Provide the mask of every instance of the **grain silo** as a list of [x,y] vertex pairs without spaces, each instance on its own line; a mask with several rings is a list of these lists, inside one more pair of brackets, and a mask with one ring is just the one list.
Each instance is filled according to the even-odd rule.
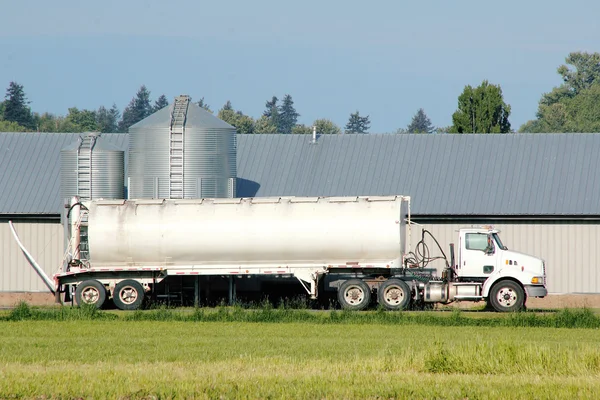
[[124,199],[124,152],[103,140],[100,133],[85,133],[77,141],[61,150],[61,198],[67,199],[77,195],[82,199]]
[[177,96],[173,104],[158,111],[129,128],[129,152],[128,175],[129,199],[156,198],[168,198],[173,199],[235,197],[236,159],[236,131],[234,127],[226,123],[192,102],[190,96]]

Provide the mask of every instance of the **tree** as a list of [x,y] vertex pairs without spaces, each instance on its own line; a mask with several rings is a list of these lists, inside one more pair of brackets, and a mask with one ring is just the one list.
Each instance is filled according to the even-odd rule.
[[558,87],[553,88],[551,92],[543,94],[539,102],[535,120],[528,121],[519,128],[520,132],[536,133],[543,132],[600,132],[600,53],[588,53],[577,52],[570,53],[566,60],[566,65],[561,65],[557,70],[564,83]]
[[341,134],[341,128],[334,123],[330,120],[326,119],[318,119],[313,122],[313,126],[316,126],[317,133],[322,135],[323,134]]
[[254,133],[261,134],[273,134],[277,133],[277,127],[272,123],[271,119],[263,115],[257,120],[256,120],[254,128]]
[[[596,53],[590,54],[586,52],[572,52],[566,59],[566,65],[562,65],[556,70],[561,76],[566,86],[572,90],[576,94],[580,93],[582,90],[589,89],[594,82],[598,82],[600,78],[600,53]],[[567,65],[572,65],[574,69],[568,67]]]
[[27,130],[26,128],[22,126],[15,122],[11,121],[0,120],[0,132],[26,132]]
[[312,134],[313,129],[310,127],[303,124],[297,124],[292,128],[291,133],[294,134]]
[[150,101],[150,91],[148,91],[145,85],[142,85],[136,94],[136,95],[130,102],[123,112],[123,116],[118,126],[120,132],[126,132],[130,126],[138,122],[152,114],[152,107]]
[[108,111],[104,106],[100,106],[96,113],[96,122],[99,132],[106,133],[117,132],[118,128],[118,122],[120,115],[120,113],[115,103]]
[[235,111],[232,106],[230,101],[227,102],[219,112],[217,117],[235,127],[238,133],[243,134],[249,134],[254,133],[254,119],[244,114],[240,111]]
[[278,98],[274,95],[271,100],[266,102],[265,106],[266,108],[264,112],[263,111],[263,116],[269,119],[272,125],[279,129],[279,123],[280,113],[278,105]]
[[213,113],[213,112],[210,108],[210,107],[205,101],[203,96],[196,104],[200,107],[211,113]]
[[69,130],[64,130],[64,132],[89,132],[98,130],[96,119],[96,115],[95,111],[87,110],[79,110],[76,106],[68,109],[68,114],[65,119],[67,125]]
[[169,103],[165,95],[163,93],[155,102],[154,106],[152,108],[152,113],[153,113],[160,110],[169,105]]
[[346,133],[366,133],[370,127],[370,123],[369,116],[363,117],[360,116],[359,111],[354,112],[356,113],[351,113],[349,120],[345,127]]
[[15,82],[11,81],[7,89],[5,99],[3,103],[3,113],[2,117],[4,121],[14,122],[28,129],[34,129],[35,127],[33,120],[33,116],[22,85]]
[[271,100],[267,100],[265,106],[265,110],[262,115],[270,119],[273,115],[273,111],[276,110],[278,111],[278,98],[274,95]]
[[233,110],[233,108],[231,103],[228,99],[227,101],[224,105],[221,110],[226,110],[224,111]]
[[279,112],[278,124],[279,132],[285,134],[289,134],[292,132],[292,128],[296,125],[297,119],[301,114],[297,113],[293,105],[294,104],[292,98],[289,94],[286,94],[282,102]]
[[407,128],[407,132],[412,133],[432,133],[435,129],[432,124],[430,119],[427,116],[421,107],[414,116],[411,122]]
[[499,85],[492,85],[485,79],[481,85],[476,88],[467,85],[458,99],[458,109],[452,116],[453,124],[450,131],[453,133],[509,133],[511,127],[508,118],[510,114],[510,106],[504,102],[501,89]]

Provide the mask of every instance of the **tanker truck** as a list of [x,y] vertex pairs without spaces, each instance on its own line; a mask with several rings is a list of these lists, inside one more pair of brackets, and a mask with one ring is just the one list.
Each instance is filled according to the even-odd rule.
[[[136,200],[101,200],[81,201],[76,197],[71,200],[66,220],[69,241],[63,262],[51,280],[20,241],[11,222],[11,230],[22,251],[56,297],[101,307],[110,299],[121,310],[134,310],[141,306],[145,298],[160,295],[159,285],[167,285],[176,278],[195,287],[196,305],[199,290],[211,290],[211,277],[228,278],[232,283],[245,278],[283,277],[297,282],[311,299],[316,299],[323,292],[333,292],[342,309],[363,310],[375,302],[388,310],[401,310],[438,303],[447,304],[456,301],[484,301],[499,313],[523,309],[528,297],[543,297],[547,295],[545,265],[542,259],[510,250],[500,241],[499,231],[490,226],[462,228],[458,231],[457,246],[449,244],[448,255],[431,234],[424,229],[415,248],[411,250],[411,231],[410,196],[392,196],[237,198],[230,199]],[[427,235],[438,245],[440,255],[433,258],[424,242]],[[436,259],[442,262],[442,268],[429,268],[429,263]]]

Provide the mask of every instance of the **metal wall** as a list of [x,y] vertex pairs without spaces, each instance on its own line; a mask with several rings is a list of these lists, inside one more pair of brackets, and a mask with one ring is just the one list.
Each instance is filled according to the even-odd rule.
[[[15,241],[6,220],[0,220],[0,292],[50,292],[25,258]],[[49,276],[55,274],[62,260],[63,252],[63,238],[64,234],[63,227],[60,223],[56,223],[32,220],[27,222],[13,223],[22,242],[36,260],[44,269]]]
[[[500,236],[504,244],[510,250],[519,251],[544,259],[546,263],[547,277],[547,287],[550,293],[600,293],[600,228],[600,224],[596,221],[513,221],[509,222],[488,221],[484,224],[491,224],[501,230]],[[424,228],[432,232],[448,254],[449,243],[458,244],[458,234],[456,230],[462,227],[479,226],[483,223],[437,223],[423,223]],[[411,244],[413,248],[420,239],[421,235],[421,229],[413,225],[411,236]],[[426,242],[433,253],[434,247],[430,240]],[[442,265],[437,262],[436,267]]]

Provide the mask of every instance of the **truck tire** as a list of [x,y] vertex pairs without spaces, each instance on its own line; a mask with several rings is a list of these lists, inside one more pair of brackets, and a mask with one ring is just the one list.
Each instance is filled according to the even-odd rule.
[[379,286],[378,293],[378,303],[388,310],[404,310],[409,307],[412,297],[410,288],[405,282],[399,279],[388,279]]
[[141,284],[134,280],[124,280],[116,284],[113,295],[113,301],[116,307],[122,310],[137,310],[141,305],[144,298],[144,290]]
[[84,304],[94,305],[96,308],[100,309],[104,305],[106,298],[107,293],[105,288],[103,284],[96,280],[86,280],[77,285],[75,293],[75,299],[78,306],[82,306]]
[[371,291],[369,286],[363,281],[359,279],[352,279],[342,283],[338,290],[338,301],[343,309],[359,311],[364,309],[369,305],[371,298]]
[[524,291],[518,283],[510,280],[501,280],[493,285],[490,291],[488,299],[492,307],[498,312],[512,312],[521,310],[524,307],[525,297]]

